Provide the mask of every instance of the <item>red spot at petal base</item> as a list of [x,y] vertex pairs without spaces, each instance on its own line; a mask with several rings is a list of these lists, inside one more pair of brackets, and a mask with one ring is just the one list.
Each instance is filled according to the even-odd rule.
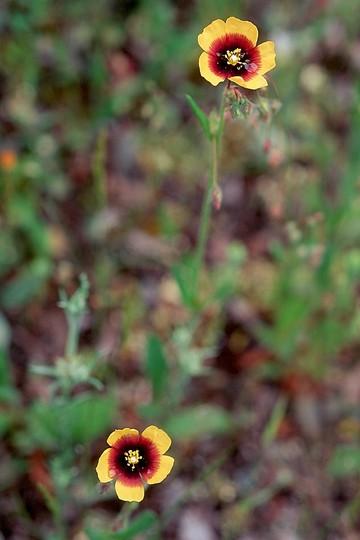
[[[245,35],[237,34],[226,34],[214,40],[208,52],[209,64],[209,69],[215,74],[220,77],[229,78],[237,76],[241,76],[246,81],[256,75],[261,65],[261,57],[257,47],[253,47],[252,43]],[[233,65],[228,62],[226,55],[227,51],[234,51],[238,49],[241,50],[242,57],[241,65]]]
[[[155,474],[159,467],[160,459],[161,455],[156,445],[149,439],[131,435],[121,437],[111,449],[109,456],[109,475],[113,478],[118,477],[121,483],[129,487],[138,486],[142,484],[142,476],[144,479],[149,478]],[[138,462],[132,467],[127,458],[125,453],[129,453],[129,451],[137,451],[140,458]]]

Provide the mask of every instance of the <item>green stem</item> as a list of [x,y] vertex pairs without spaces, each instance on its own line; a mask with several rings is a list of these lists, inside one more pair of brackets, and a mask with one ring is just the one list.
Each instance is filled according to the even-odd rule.
[[126,531],[126,530],[129,525],[129,523],[131,516],[138,506],[138,503],[130,502],[132,503],[128,503],[124,504],[119,514],[117,520],[120,524],[120,529],[118,530]]
[[76,354],[78,349],[78,344],[80,329],[80,316],[76,314],[68,314],[67,319],[69,328],[68,333],[65,352],[66,356],[68,357]]
[[62,515],[59,502],[41,482],[37,483],[37,487],[43,496],[46,504],[53,517],[54,524],[57,534],[58,540],[64,540],[68,537],[66,527]]
[[220,114],[219,125],[216,137],[217,146],[217,150],[219,151],[221,143],[223,132],[224,123],[225,117],[225,98],[226,92],[229,88],[230,87],[229,80],[226,88],[223,94],[220,109]]
[[97,208],[101,209],[106,206],[106,176],[106,170],[105,163],[106,159],[107,133],[105,129],[102,129],[99,134],[98,139],[96,145],[92,166],[94,177],[94,193],[96,201],[95,202]]
[[192,292],[191,296],[194,303],[198,285],[201,269],[203,263],[205,251],[209,234],[212,196],[213,189],[218,186],[218,168],[219,152],[222,138],[224,122],[225,102],[225,92],[224,92],[220,108],[219,119],[217,130],[212,134],[211,139],[212,151],[211,172],[203,201],[201,213],[198,237],[194,261],[193,271]]
[[[203,201],[201,213],[198,237],[196,250],[193,269],[192,296],[193,301],[194,301],[198,285],[199,277],[206,247],[209,230],[211,208],[212,188],[214,172],[212,172],[211,179],[208,183]],[[214,163],[212,163],[212,171],[214,168]]]

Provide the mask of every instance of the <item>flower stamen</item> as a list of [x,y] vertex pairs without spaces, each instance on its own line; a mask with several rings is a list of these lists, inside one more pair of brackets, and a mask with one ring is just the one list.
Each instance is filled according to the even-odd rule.
[[131,467],[131,470],[134,471],[135,467],[143,457],[139,454],[139,450],[131,450],[124,452],[125,459],[127,463],[127,466]]
[[237,66],[238,64],[243,65],[242,58],[245,54],[241,52],[241,48],[236,48],[235,50],[231,51],[232,50],[227,50],[225,55],[224,55],[227,61],[227,64],[234,66]]

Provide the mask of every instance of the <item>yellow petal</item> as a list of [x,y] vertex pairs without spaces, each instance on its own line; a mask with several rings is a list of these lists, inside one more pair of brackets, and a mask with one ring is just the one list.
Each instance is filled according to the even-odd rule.
[[99,459],[98,464],[96,468],[96,471],[100,482],[104,482],[103,483],[111,481],[112,479],[109,475],[109,457],[111,450],[110,448],[107,448],[101,455]]
[[264,87],[268,85],[267,80],[261,75],[257,75],[246,81],[241,77],[235,76],[237,77],[231,77],[229,80],[243,87],[248,89],[255,90]]
[[205,51],[209,51],[210,48],[214,40],[221,36],[225,34],[225,22],[219,19],[215,19],[210,25],[208,25],[198,37],[198,42],[201,48]]
[[271,70],[276,66],[275,57],[276,56],[274,42],[268,41],[259,45],[256,49],[260,53],[261,61],[261,66],[257,73],[261,75]]
[[[129,486],[122,483],[120,479],[118,479],[115,484],[115,490],[117,495],[120,500],[131,502],[133,501],[138,502],[142,501],[144,497],[144,488],[142,483],[138,485]],[[141,478],[139,476],[139,482],[141,482]]]
[[231,34],[235,33],[237,34],[244,35],[253,45],[255,47],[258,37],[258,29],[254,24],[249,21],[244,21],[234,17],[229,17],[226,21],[226,34]]
[[170,437],[164,431],[160,429],[155,426],[150,426],[144,430],[141,436],[149,439],[155,444],[160,454],[165,453],[170,447],[172,441]]
[[109,436],[107,440],[107,442],[110,446],[114,446],[118,440],[125,436],[139,436],[139,432],[135,429],[126,428],[113,431]]
[[154,484],[159,483],[165,479],[170,472],[174,464],[174,458],[173,458],[169,456],[161,456],[158,470],[157,471],[154,475],[149,478],[144,477],[147,483],[150,484]]
[[201,76],[204,78],[213,85],[215,86],[224,81],[224,78],[217,75],[213,73],[209,67],[209,61],[208,54],[203,52],[200,56],[199,61],[199,68]]

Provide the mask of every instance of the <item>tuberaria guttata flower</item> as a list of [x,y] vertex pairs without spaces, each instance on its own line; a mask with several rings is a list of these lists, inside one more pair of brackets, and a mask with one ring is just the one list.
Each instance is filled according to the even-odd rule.
[[141,434],[135,429],[126,428],[113,431],[107,439],[110,448],[106,449],[101,455],[96,469],[100,482],[109,482],[115,478],[115,488],[118,498],[125,501],[135,501],[140,502],[144,497],[144,482],[151,484],[159,483],[165,479],[172,469],[174,462],[172,457],[164,455],[171,445],[171,439],[164,431],[154,426],[149,426]]
[[273,41],[267,41],[257,46],[258,29],[252,22],[240,20],[234,17],[230,17],[225,21],[218,19],[209,24],[198,37],[198,43],[204,51],[199,58],[200,74],[214,86],[227,79],[245,88],[254,90],[267,86],[267,81],[263,75],[275,67],[275,50]]

